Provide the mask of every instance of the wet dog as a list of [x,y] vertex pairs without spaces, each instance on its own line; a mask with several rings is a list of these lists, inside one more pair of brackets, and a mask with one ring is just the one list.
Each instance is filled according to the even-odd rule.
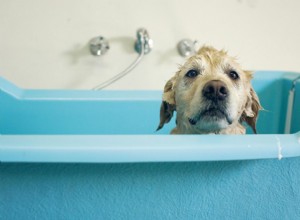
[[252,72],[243,70],[233,57],[231,57],[223,50],[219,51],[212,47],[205,46],[199,49],[197,54],[189,58],[184,65],[180,67],[179,71],[167,82],[164,88],[163,98],[160,111],[160,121],[158,130],[171,120],[175,110],[177,113],[176,122],[176,126],[171,132],[171,134],[245,134],[246,129],[241,123],[246,122],[253,130],[256,134],[256,123],[259,111],[261,107],[258,97],[251,84]]

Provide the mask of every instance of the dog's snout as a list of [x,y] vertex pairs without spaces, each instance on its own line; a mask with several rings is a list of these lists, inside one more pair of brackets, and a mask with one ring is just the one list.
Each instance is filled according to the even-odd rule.
[[210,100],[224,100],[228,95],[228,90],[226,86],[222,81],[218,80],[213,80],[209,82],[204,86],[204,87],[202,92],[203,96]]

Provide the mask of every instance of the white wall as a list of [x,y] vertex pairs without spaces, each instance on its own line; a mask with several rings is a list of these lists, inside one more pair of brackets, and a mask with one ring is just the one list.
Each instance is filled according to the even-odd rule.
[[[150,0],[146,1],[132,0],[88,0],[84,1],[74,0],[0,0],[0,75],[10,80],[22,88],[81,89],[89,89],[127,67],[138,55],[132,50],[137,28],[142,27],[147,28],[155,43],[153,51],[147,55],[140,65],[126,77],[108,88],[111,89],[161,89],[166,81],[172,76],[184,59],[179,56],[176,50],[176,43],[183,38],[197,39],[200,43],[210,44],[218,48],[225,48],[230,54],[238,57],[240,62],[245,69],[262,70],[283,70],[300,71],[300,1],[296,0],[168,0]],[[101,34],[110,39],[111,49],[105,57],[94,57],[88,53],[87,43],[90,39]]]

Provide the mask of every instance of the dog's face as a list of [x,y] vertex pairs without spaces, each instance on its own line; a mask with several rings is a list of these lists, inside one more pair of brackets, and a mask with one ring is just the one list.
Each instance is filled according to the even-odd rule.
[[174,110],[177,110],[177,124],[176,133],[244,133],[244,129],[240,123],[245,120],[253,129],[256,132],[255,126],[257,115],[260,105],[257,96],[250,83],[252,76],[251,72],[242,70],[238,63],[224,51],[219,51],[211,47],[202,47],[197,54],[188,59],[187,61],[174,76],[167,83],[165,87],[161,109],[161,119],[159,127],[160,128],[171,119]]

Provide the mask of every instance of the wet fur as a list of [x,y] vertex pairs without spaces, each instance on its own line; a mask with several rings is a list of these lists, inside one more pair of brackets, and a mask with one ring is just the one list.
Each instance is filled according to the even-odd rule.
[[[259,111],[261,107],[258,97],[251,85],[252,72],[243,70],[233,57],[231,57],[223,50],[219,51],[212,47],[203,46],[197,54],[189,58],[186,62],[170,80],[165,84],[160,113],[160,121],[158,129],[162,128],[164,124],[169,122],[173,116],[174,111],[177,111],[176,126],[171,132],[173,134],[207,134],[211,133],[218,134],[245,134],[245,128],[241,123],[246,122],[253,130],[256,134],[256,123]],[[225,104],[220,108],[222,113],[224,108],[224,114],[219,113],[210,117],[209,108],[213,105],[203,97],[202,92],[205,84],[213,80],[222,81],[228,90],[229,94]],[[200,73],[194,78],[190,78],[186,77],[186,73],[192,69]],[[235,80],[229,77],[230,70],[238,73],[239,79]],[[198,122],[194,125],[189,122],[189,118],[194,118]]]

